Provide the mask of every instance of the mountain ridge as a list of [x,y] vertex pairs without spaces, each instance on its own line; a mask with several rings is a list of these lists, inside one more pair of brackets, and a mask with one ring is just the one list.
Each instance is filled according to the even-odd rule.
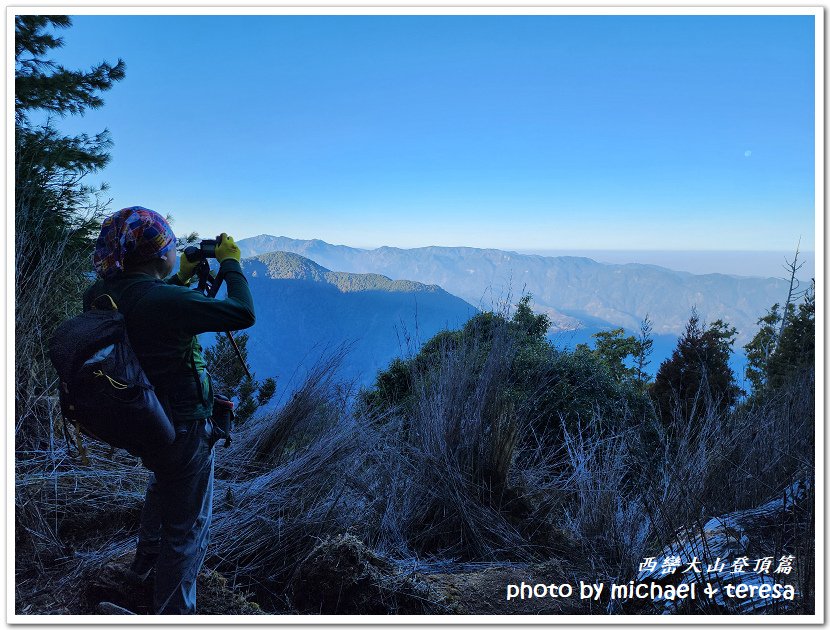
[[385,275],[374,273],[362,274],[330,270],[308,258],[295,253],[280,251],[275,251],[242,259],[243,267],[254,277],[258,277],[264,266],[265,276],[271,279],[296,280],[308,280],[330,284],[342,292],[367,291],[375,290],[396,292],[431,293],[441,292],[446,293],[441,287],[404,279],[394,280]]
[[237,243],[244,243],[246,248],[256,249],[257,244],[263,244],[269,242],[276,244],[284,244],[288,247],[295,248],[299,244],[306,244],[315,248],[325,247],[352,253],[397,252],[462,251],[506,254],[520,258],[547,260],[589,261],[594,264],[612,267],[638,267],[664,270],[676,274],[691,276],[721,276],[740,279],[759,279],[781,280],[772,276],[751,276],[739,274],[718,272],[695,273],[652,263],[630,262],[625,263],[605,262],[599,261],[587,256],[577,256],[569,254],[558,256],[519,252],[512,250],[493,248],[480,248],[469,246],[443,246],[435,245],[406,248],[385,245],[374,248],[362,248],[339,244],[334,244],[318,239],[294,239],[290,237],[262,234],[242,239]]
[[646,315],[652,321],[655,334],[681,334],[694,307],[706,322],[721,319],[738,329],[742,343],[749,339],[757,327],[757,321],[771,305],[786,298],[787,283],[780,279],[736,276],[725,274],[696,274],[643,263],[602,263],[583,256],[553,257],[488,248],[433,246],[406,249],[389,246],[371,249],[329,244],[319,239],[306,240],[261,235],[238,241],[244,254],[249,255],[279,250],[300,254],[326,267],[353,273],[377,273],[427,284],[435,285],[481,309],[497,308],[516,301],[518,293],[531,293],[533,310],[546,313],[553,321],[553,331],[578,330],[590,322],[597,325],[637,330]]

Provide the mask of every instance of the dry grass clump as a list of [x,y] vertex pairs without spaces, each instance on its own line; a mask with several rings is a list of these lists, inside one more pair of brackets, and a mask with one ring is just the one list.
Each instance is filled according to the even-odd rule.
[[366,519],[355,503],[363,485],[360,472],[367,447],[364,428],[346,413],[344,391],[335,378],[336,370],[343,358],[342,353],[322,359],[310,372],[304,384],[281,409],[247,423],[231,448],[220,455],[223,480],[217,482],[209,562],[234,581],[254,589],[262,599],[276,605],[284,586],[297,564],[323,537],[350,530]]
[[105,446],[88,443],[89,465],[81,465],[62,448],[55,451],[48,466],[34,467],[30,458],[26,466],[19,465],[16,487],[16,504],[24,521],[20,525],[31,534],[44,528],[26,528],[24,515],[36,513],[64,543],[81,544],[91,543],[121,527],[131,528],[140,513],[149,473],[137,459],[118,451],[111,459]]
[[[52,451],[17,452],[15,486],[15,590],[18,609],[31,605],[27,613],[56,614],[77,614],[77,602],[66,594],[76,594],[83,573],[101,566],[115,555],[132,551],[135,545],[135,529],[139,519],[148,473],[135,458],[117,451],[111,459],[108,447],[88,442],[89,465],[84,465],[59,442]],[[43,594],[49,595],[43,602]]]
[[644,507],[644,499],[630,480],[642,471],[634,470],[635,462],[634,453],[637,447],[636,429],[610,435],[604,434],[597,429],[604,425],[603,419],[595,414],[584,422],[577,420],[575,429],[569,431],[563,418],[562,425],[564,444],[563,463],[558,482],[566,497],[561,516],[561,525],[581,545],[582,553],[590,555],[600,574],[616,577],[629,571],[641,561],[651,529]]
[[250,420],[243,425],[235,436],[231,449],[220,458],[217,463],[221,470],[238,477],[268,471],[278,467],[329,429],[349,422],[348,402],[351,391],[337,380],[337,372],[346,357],[347,351],[345,347],[340,347],[330,354],[322,357],[310,369],[302,384],[282,407],[275,411]]
[[18,596],[23,602],[44,589],[71,587],[78,571],[89,565],[105,561],[109,555],[101,549],[111,546],[115,540],[121,545],[126,536],[132,539],[128,547],[134,547],[134,531],[139,518],[148,473],[137,460],[124,453],[117,452],[111,459],[107,447],[89,442],[89,465],[84,465],[59,442],[52,451],[26,451],[17,453],[15,472],[15,585]]
[[537,457],[527,410],[508,395],[513,380],[513,365],[520,346],[508,326],[495,320],[485,334],[474,329],[459,342],[440,343],[426,363],[412,370],[413,404],[399,410],[400,417],[386,425],[388,432],[404,426],[383,444],[382,466],[385,502],[378,546],[401,555],[425,554],[486,561],[500,559],[527,560],[539,557],[540,551],[526,530],[524,521],[532,507],[527,495],[550,487],[550,481],[545,479],[546,463]]
[[410,572],[401,570],[386,558],[368,549],[364,543],[355,536],[347,534],[324,538],[297,566],[290,583],[291,599],[300,612],[315,614],[419,614],[456,612],[457,606],[449,600],[444,592],[431,586],[429,582]]

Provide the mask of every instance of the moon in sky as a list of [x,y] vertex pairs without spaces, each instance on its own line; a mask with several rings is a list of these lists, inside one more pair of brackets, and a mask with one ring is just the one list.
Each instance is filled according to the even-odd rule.
[[751,150],[747,150],[744,152],[744,156],[748,158],[749,157],[751,157],[752,153],[752,151]]

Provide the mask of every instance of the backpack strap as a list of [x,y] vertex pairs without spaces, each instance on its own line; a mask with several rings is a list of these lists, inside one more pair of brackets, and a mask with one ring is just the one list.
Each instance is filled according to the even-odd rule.
[[[146,296],[153,288],[165,284],[160,280],[149,280],[137,283],[129,288],[120,295],[119,300],[121,306],[119,310],[126,318]],[[172,422],[169,400],[169,395],[165,388],[154,385],[154,390],[163,408]]]
[[102,293],[92,300],[90,304],[91,310],[101,310],[118,311],[117,306],[111,295],[107,293]]

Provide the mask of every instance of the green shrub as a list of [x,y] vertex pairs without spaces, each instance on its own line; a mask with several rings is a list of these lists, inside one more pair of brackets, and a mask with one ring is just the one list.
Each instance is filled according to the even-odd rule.
[[583,347],[571,352],[554,348],[546,338],[549,322],[546,316],[534,314],[529,307],[527,296],[520,301],[512,318],[491,312],[481,313],[470,319],[461,330],[441,332],[425,343],[417,355],[408,359],[394,359],[386,370],[380,371],[373,386],[360,392],[360,405],[378,417],[388,418],[390,410],[395,409],[404,419],[405,430],[415,402],[414,381],[430,378],[430,374],[440,371],[440,362],[447,353],[463,348],[476,350],[468,368],[477,373],[481,372],[492,349],[493,340],[502,332],[508,336],[515,351],[509,371],[500,385],[502,404],[508,404],[525,415],[534,431],[549,435],[559,435],[563,421],[572,430],[579,418],[586,419],[598,414],[612,428],[626,428],[618,425],[631,422],[630,418],[639,423],[653,413],[648,398],[634,380],[617,378],[611,368],[600,357]]

